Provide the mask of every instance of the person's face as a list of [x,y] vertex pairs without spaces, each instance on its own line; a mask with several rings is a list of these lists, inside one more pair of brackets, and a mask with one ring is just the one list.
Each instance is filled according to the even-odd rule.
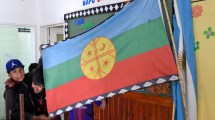
[[14,80],[14,81],[18,82],[23,81],[25,76],[24,72],[24,68],[15,68],[15,69],[9,72],[8,76]]
[[35,94],[36,92],[36,94],[41,92],[44,88],[44,85],[42,84],[39,85],[33,82],[32,83],[32,87],[34,91]]

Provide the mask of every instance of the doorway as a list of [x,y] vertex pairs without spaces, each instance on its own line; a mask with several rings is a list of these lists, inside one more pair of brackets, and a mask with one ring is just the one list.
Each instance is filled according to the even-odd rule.
[[59,24],[55,25],[47,26],[47,34],[48,38],[47,39],[49,44],[57,42],[65,39],[64,34],[64,25],[62,24]]

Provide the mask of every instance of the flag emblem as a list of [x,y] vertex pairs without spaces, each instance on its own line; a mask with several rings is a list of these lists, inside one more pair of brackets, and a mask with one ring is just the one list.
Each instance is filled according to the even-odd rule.
[[116,51],[114,46],[111,41],[107,38],[103,37],[97,37],[88,44],[84,49],[81,56],[81,62],[80,60],[81,69],[84,74],[87,78],[97,80],[102,78],[108,75],[111,71],[114,66],[116,55]]

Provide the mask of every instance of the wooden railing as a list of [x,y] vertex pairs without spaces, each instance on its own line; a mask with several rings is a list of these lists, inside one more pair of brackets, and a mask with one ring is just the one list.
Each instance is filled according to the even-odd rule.
[[131,92],[123,94],[114,96],[115,97],[109,98],[107,100],[107,106],[105,110],[99,109],[99,107],[95,105],[93,106],[93,110],[94,120],[172,120],[172,115],[173,101],[171,97],[167,97],[157,96],[149,94],[145,94],[134,92]]

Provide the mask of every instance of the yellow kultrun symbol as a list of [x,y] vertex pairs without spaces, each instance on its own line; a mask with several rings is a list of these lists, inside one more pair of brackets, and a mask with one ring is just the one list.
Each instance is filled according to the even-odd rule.
[[114,65],[116,56],[116,51],[114,46],[111,41],[107,38],[103,37],[98,37],[91,41],[84,49],[82,53],[81,58],[80,64],[82,71],[85,75],[87,77],[90,79],[98,80],[108,75],[111,71]]

